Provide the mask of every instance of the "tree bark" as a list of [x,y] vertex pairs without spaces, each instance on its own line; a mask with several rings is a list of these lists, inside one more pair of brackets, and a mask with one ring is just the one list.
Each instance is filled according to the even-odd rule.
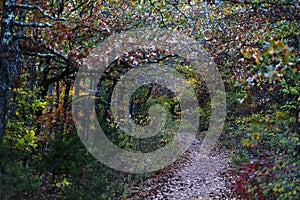
[[5,0],[3,3],[2,13],[1,20],[1,24],[0,47],[0,142],[4,134],[7,122],[6,117],[8,111],[9,105],[10,88],[12,80],[12,70],[16,63],[17,62],[13,59],[17,58],[13,55],[17,48],[14,48],[13,43],[13,23],[15,15],[15,11],[14,6],[17,0]]

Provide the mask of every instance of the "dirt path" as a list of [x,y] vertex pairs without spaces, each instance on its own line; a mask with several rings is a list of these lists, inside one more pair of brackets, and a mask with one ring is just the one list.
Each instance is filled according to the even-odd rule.
[[230,155],[220,148],[216,148],[207,156],[200,155],[199,150],[201,143],[199,140],[195,140],[182,159],[157,174],[138,186],[131,189],[130,196],[126,199],[177,199],[191,200],[198,199],[234,199],[232,193],[228,187],[227,183],[228,181],[228,172]]

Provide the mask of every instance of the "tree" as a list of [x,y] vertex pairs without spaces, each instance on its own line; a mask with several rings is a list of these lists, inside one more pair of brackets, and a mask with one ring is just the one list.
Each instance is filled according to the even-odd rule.
[[1,51],[0,60],[0,141],[5,132],[6,122],[6,118],[7,112],[9,108],[10,88],[12,79],[12,73],[13,69],[16,64],[16,59],[15,54],[18,47],[16,46],[12,46],[13,42],[13,29],[12,25],[14,21],[15,11],[14,5],[16,1],[14,0],[6,0],[3,4],[2,15],[1,20],[0,53]]
[[[47,79],[47,72],[42,79],[43,81],[38,83],[44,88],[43,95],[46,95],[49,84],[59,80],[64,77],[74,73],[76,69],[74,64],[68,57],[58,50],[50,47],[43,42],[41,42],[39,34],[43,33],[42,29],[53,26],[56,21],[62,21],[65,19],[55,18],[39,5],[46,6],[47,2],[37,2],[34,4],[30,4],[23,1],[20,3],[14,0],[7,0],[2,3],[1,22],[1,56],[0,61],[1,65],[0,71],[1,75],[0,82],[0,138],[4,135],[6,124],[6,116],[9,108],[10,90],[13,75],[15,75],[17,79],[21,72],[19,66],[21,61],[21,57],[23,57],[23,63],[28,63],[30,57],[35,57],[35,64],[50,63],[50,60],[57,58],[63,60],[62,62],[66,65],[65,69],[61,73],[54,77]],[[63,7],[59,3],[58,8],[57,15],[60,15]],[[35,13],[37,17],[32,16],[28,11]],[[34,32],[38,34],[31,34]]]
[[[163,28],[172,28],[195,39],[212,55],[224,79],[229,99],[228,124],[224,138],[234,143],[241,155],[258,155],[266,159],[265,165],[246,163],[242,171],[253,175],[261,174],[260,179],[244,179],[238,188],[247,196],[255,195],[255,183],[262,180],[271,184],[259,189],[258,195],[287,195],[289,190],[294,193],[294,186],[285,182],[294,178],[293,165],[297,163],[297,149],[299,145],[297,133],[300,124],[299,103],[299,23],[299,2],[295,0],[261,0],[192,1],[188,0],[171,1],[163,0],[132,1],[126,0],[109,1],[95,0],[90,1],[80,0],[40,0],[36,1],[14,0],[5,0],[0,3],[1,8],[0,63],[0,138],[3,138],[3,144],[9,146],[9,150],[0,152],[9,154],[8,161],[1,161],[0,167],[13,162],[18,174],[22,174],[28,167],[34,170],[23,178],[40,177],[44,180],[52,175],[53,188],[57,189],[57,183],[65,183],[64,190],[70,189],[73,194],[84,195],[87,184],[74,181],[85,177],[87,171],[95,169],[100,166],[93,161],[82,159],[87,152],[74,155],[78,148],[83,148],[76,137],[70,113],[73,83],[77,70],[82,66],[82,61],[96,45],[110,35],[138,27],[157,26]],[[113,70],[119,75],[130,70],[131,62],[122,62],[122,66],[112,62]],[[102,80],[111,90],[118,78],[108,72]],[[154,51],[149,53],[158,57],[151,60],[171,62],[173,58],[165,59],[163,55]],[[131,101],[142,100],[140,112],[145,113],[145,102],[142,89],[139,97]],[[124,146],[132,148],[131,144],[118,136],[118,132],[111,131]],[[171,108],[177,104],[162,96],[153,102],[167,100]],[[205,86],[202,81],[196,81],[196,90],[201,92]],[[206,103],[203,115],[209,115],[209,102]],[[193,76],[193,72],[178,66],[179,70]],[[108,110],[110,97],[102,105]],[[92,182],[95,186],[99,183],[93,175]],[[280,162],[286,163],[285,167],[280,166]],[[9,166],[4,169],[9,170],[15,168]],[[131,51],[130,56],[139,52]],[[277,191],[270,190],[274,185]],[[247,186],[251,192],[246,194]],[[141,63],[138,58],[134,63]],[[71,187],[66,186],[70,182]]]

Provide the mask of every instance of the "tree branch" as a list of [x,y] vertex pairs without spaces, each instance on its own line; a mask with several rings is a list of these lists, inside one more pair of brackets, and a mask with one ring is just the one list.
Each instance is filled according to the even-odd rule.
[[67,19],[63,18],[56,18],[52,16],[45,11],[39,6],[32,5],[20,4],[15,4],[14,7],[17,8],[27,9],[31,10],[35,9],[40,11],[44,16],[52,20],[57,20],[64,21]]
[[37,56],[41,58],[53,58],[56,56],[53,54],[40,53],[36,53],[27,51],[23,51],[24,54],[26,55],[33,56]]
[[23,22],[14,20],[13,22],[12,20],[12,24],[15,25],[23,27],[52,27],[53,25],[49,23],[45,22],[46,23],[32,22]]
[[[77,72],[78,70],[75,65],[66,55],[59,51],[55,49],[53,49],[49,47],[47,47],[47,45],[41,41],[36,41],[32,39],[32,38],[25,35],[21,35],[23,36],[16,37],[13,39],[24,39],[28,41],[28,40],[33,43],[40,46],[42,48],[48,51],[50,53],[34,53],[34,51],[30,51],[33,53],[30,55],[35,55],[37,56],[46,58],[47,57],[54,57],[56,56],[60,58],[69,66],[74,70]],[[29,55],[30,50],[29,52],[27,49],[27,55]]]
[[296,3],[286,2],[272,2],[267,0],[263,0],[258,2],[254,2],[242,0],[223,0],[223,2],[235,3],[240,4],[257,5],[267,4],[272,5],[279,5],[294,6],[295,8],[299,8],[299,7],[298,3],[294,2]]
[[65,55],[61,52],[55,49],[53,49],[45,47],[45,48],[51,52],[53,54],[54,54],[59,57],[63,59],[67,64],[68,65],[72,67],[74,71],[76,71],[77,73],[78,70],[72,61]]

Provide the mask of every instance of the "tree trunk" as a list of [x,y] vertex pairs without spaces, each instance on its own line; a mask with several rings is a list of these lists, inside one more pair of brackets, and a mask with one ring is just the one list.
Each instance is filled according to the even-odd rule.
[[2,14],[1,19],[2,19],[1,24],[0,47],[0,142],[5,132],[6,122],[6,117],[9,106],[10,89],[12,77],[12,72],[13,68],[16,63],[13,55],[16,50],[12,44],[13,40],[13,24],[15,13],[14,7],[13,5],[17,2],[14,0],[6,0],[3,4]]

